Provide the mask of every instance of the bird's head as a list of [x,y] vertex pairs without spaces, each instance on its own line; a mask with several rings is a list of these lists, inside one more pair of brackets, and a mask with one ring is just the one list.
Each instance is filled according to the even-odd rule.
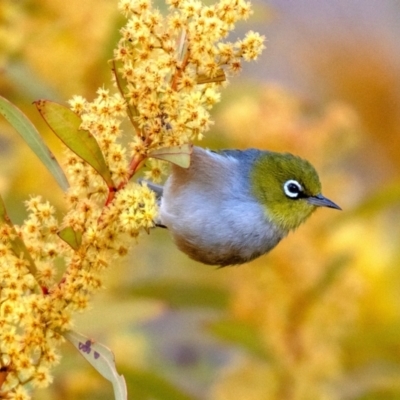
[[286,153],[264,152],[254,163],[250,178],[251,180],[251,187],[254,195],[263,206],[270,221],[284,231],[288,231],[296,228],[309,217],[316,208],[321,206],[333,208],[341,210],[341,208],[321,194],[321,185],[318,174],[313,166],[307,161],[291,154]]

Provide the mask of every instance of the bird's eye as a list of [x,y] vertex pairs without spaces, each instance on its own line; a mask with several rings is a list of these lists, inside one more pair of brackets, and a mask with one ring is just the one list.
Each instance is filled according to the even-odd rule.
[[287,197],[294,199],[295,199],[299,198],[303,190],[303,189],[300,183],[295,180],[290,180],[286,181],[283,187],[285,193]]

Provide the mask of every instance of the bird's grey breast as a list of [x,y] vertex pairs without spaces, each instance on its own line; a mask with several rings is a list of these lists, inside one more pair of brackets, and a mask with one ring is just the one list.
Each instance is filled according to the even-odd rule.
[[171,175],[166,183],[160,209],[161,222],[169,228],[179,248],[193,258],[208,264],[228,265],[246,262],[268,251],[277,244],[283,236],[270,222],[265,209],[257,201],[251,192],[249,175],[258,151],[248,150],[246,154],[229,151],[218,153],[211,152],[195,147],[190,168],[186,169],[174,167]]

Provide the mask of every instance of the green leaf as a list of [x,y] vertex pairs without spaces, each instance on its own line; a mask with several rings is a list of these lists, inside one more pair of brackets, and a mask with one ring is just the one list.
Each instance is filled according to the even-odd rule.
[[211,323],[208,326],[209,331],[222,340],[240,347],[252,354],[265,360],[270,361],[272,356],[267,352],[265,344],[256,328],[243,322],[234,320],[222,320],[220,321]]
[[150,158],[154,158],[170,162],[170,163],[175,164],[183,168],[188,168],[190,165],[190,158],[192,151],[192,145],[188,144],[183,144],[185,145],[164,148],[155,150],[149,153],[148,156]]
[[58,236],[64,241],[73,249],[77,251],[80,247],[82,242],[82,234],[83,233],[74,231],[72,227],[67,227],[58,232]]
[[30,273],[34,276],[36,276],[37,270],[36,266],[33,260],[22,239],[18,236],[13,224],[11,220],[7,214],[4,202],[0,195],[0,224],[5,224],[9,225],[12,229],[12,233],[15,235],[15,239],[10,240],[11,247],[14,253],[18,258],[22,255],[24,259],[28,261],[28,265],[27,267]]
[[171,281],[173,282],[152,282],[136,286],[128,291],[135,296],[158,299],[168,303],[171,307],[178,308],[189,308],[198,307],[220,309],[226,309],[229,302],[229,292],[223,288],[202,284],[179,282]]
[[57,103],[44,100],[38,100],[35,103],[38,110],[46,122],[53,131],[64,143],[70,149],[95,169],[103,178],[109,188],[113,188],[114,186],[108,166],[107,166],[101,150],[95,138],[88,131],[80,129],[81,122],[81,118],[68,108]]
[[0,96],[0,112],[22,137],[28,145],[50,172],[54,177],[61,188],[65,191],[68,189],[68,182],[63,171],[55,158],[44,142],[39,133],[34,126],[24,114],[16,107],[7,100]]
[[117,373],[114,356],[110,349],[99,343],[95,342],[87,337],[75,331],[67,331],[62,335],[75,346],[83,357],[106,379],[112,383],[114,391],[115,400],[128,400],[127,393],[126,383],[123,376]]
[[159,375],[149,371],[137,370],[129,368],[124,368],[122,369],[127,381],[130,395],[135,394],[138,399],[167,400],[195,400],[195,397],[191,396],[175,386]]

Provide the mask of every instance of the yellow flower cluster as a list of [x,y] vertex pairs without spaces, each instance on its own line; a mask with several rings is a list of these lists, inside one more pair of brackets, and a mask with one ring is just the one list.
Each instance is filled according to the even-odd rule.
[[[114,77],[119,93],[113,94],[102,88],[97,91],[97,97],[91,102],[78,95],[70,101],[71,108],[81,119],[81,129],[89,132],[96,139],[110,173],[113,186],[107,185],[97,171],[68,148],[66,158],[66,172],[70,185],[66,195],[68,208],[61,222],[56,218],[54,207],[40,197],[33,197],[25,203],[29,215],[22,225],[14,229],[6,223],[0,225],[0,397],[23,400],[30,398],[24,384],[41,388],[51,382],[50,368],[59,361],[57,347],[63,339],[62,333],[72,327],[72,313],[86,309],[92,294],[102,286],[101,274],[115,258],[126,255],[135,237],[153,227],[157,212],[155,195],[147,186],[129,182],[151,150],[186,143],[193,138],[200,138],[211,124],[209,111],[220,98],[219,91],[228,73],[240,71],[241,60],[255,59],[263,49],[263,37],[251,31],[245,38],[234,43],[221,43],[237,21],[250,15],[250,4],[242,0],[223,0],[212,6],[203,6],[198,0],[170,1],[170,14],[165,18],[152,6],[149,0],[120,0],[119,7],[128,20],[121,32],[122,37],[115,52]],[[148,162],[150,169],[145,176],[155,181],[159,181],[165,167],[158,159]],[[121,124],[126,117],[130,120],[135,133],[120,141],[122,134]],[[31,259],[21,256],[14,245],[21,238]]]
[[264,38],[257,33],[249,32],[245,38],[234,43],[222,42],[238,20],[247,18],[251,14],[250,3],[242,0],[222,0],[212,6],[204,6],[199,0],[169,0],[170,14],[164,18],[157,9],[152,8],[150,0],[121,0],[118,5],[128,20],[121,32],[122,37],[115,51],[115,58],[118,68],[117,79],[127,101],[134,125],[138,134],[135,148],[140,152],[151,146],[163,147],[172,146],[187,142],[194,138],[201,138],[211,125],[209,110],[220,100],[219,90],[226,79],[226,74],[238,72],[241,67],[241,60],[255,60],[262,51]]
[[21,385],[29,382],[35,387],[43,387],[48,385],[52,380],[48,369],[58,362],[59,358],[55,351],[55,347],[61,340],[60,331],[68,327],[70,319],[67,314],[63,314],[59,308],[60,303],[42,291],[41,286],[54,281],[54,270],[53,263],[54,259],[59,252],[57,246],[54,242],[58,225],[54,217],[54,208],[47,203],[41,202],[39,198],[33,198],[27,202],[27,207],[30,212],[29,217],[17,233],[25,241],[27,248],[37,267],[37,272],[35,278],[29,271],[27,261],[15,254],[10,243],[16,238],[16,234],[9,225],[2,225],[0,236],[0,251],[1,257],[0,280],[0,369],[3,373],[4,384],[1,386],[0,393],[7,393],[9,399],[23,399],[28,398],[28,394]]
[[[107,164],[109,168],[114,182],[117,186],[128,179],[128,163],[126,153],[126,149],[116,141],[122,136],[122,131],[120,127],[122,120],[126,115],[126,105],[124,99],[118,94],[109,95],[109,91],[101,88],[97,92],[98,96],[94,101],[90,103],[80,96],[76,96],[69,102],[73,111],[79,115],[82,119],[81,128],[90,132],[96,139],[101,148]],[[82,171],[85,163],[76,156],[72,154],[68,158],[68,169],[77,185],[83,189],[92,193],[101,191],[103,186],[103,179],[93,170],[89,171],[87,176],[82,175]]]
[[[34,275],[29,272],[26,260],[17,257],[11,247],[10,242],[15,236],[8,225],[3,225],[1,231],[0,255],[2,262],[0,270],[0,360],[0,368],[4,373],[5,381],[1,387],[0,393],[7,393],[11,398],[22,399],[29,398],[20,386],[30,382],[35,387],[42,387],[51,382],[50,368],[60,360],[55,348],[62,342],[62,332],[71,328],[71,313],[83,310],[87,307],[90,295],[102,286],[101,273],[115,258],[126,255],[133,237],[137,236],[140,230],[152,228],[157,209],[154,195],[147,187],[136,184],[130,184],[118,192],[113,202],[106,208],[101,207],[101,202],[86,198],[77,198],[64,218],[62,225],[58,223],[54,215],[55,209],[47,202],[43,202],[40,197],[34,197],[25,203],[30,214],[18,230],[18,234],[23,240],[38,270]],[[79,249],[74,250],[57,235],[63,225],[67,225],[82,237]],[[60,259],[64,260],[65,270],[60,279],[56,269],[60,263]],[[80,176],[89,175],[90,166],[86,166],[81,169]]]

